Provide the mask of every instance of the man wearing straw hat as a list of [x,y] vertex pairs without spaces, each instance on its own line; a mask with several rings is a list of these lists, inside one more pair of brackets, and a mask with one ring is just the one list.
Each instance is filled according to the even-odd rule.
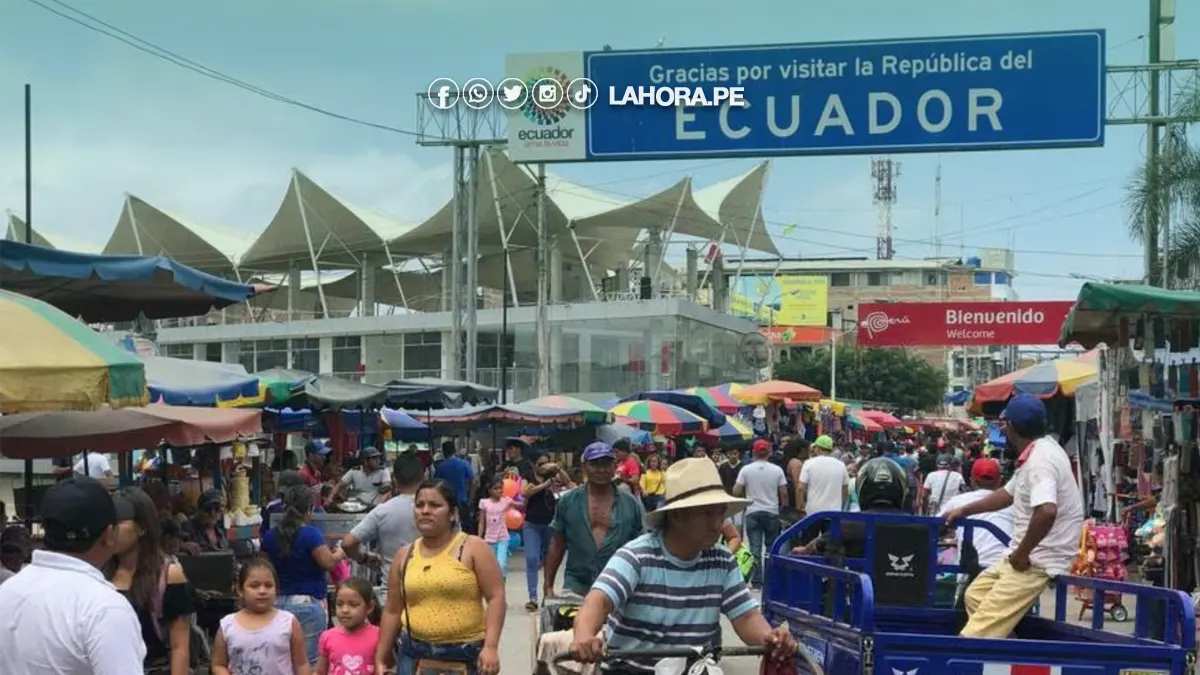
[[[722,614],[726,616],[743,642],[753,646],[771,646],[774,658],[787,659],[795,654],[795,644],[785,627],[774,631],[764,618],[730,551],[718,545],[726,518],[744,511],[749,501],[726,494],[717,468],[710,460],[693,458],[678,461],[667,470],[665,504],[644,517],[647,532],[616,551],[587,595],[576,618],[571,653],[581,663],[597,662],[603,655],[606,644],[613,649],[644,649],[668,647],[710,647],[720,644]],[[604,662],[602,670],[609,673],[655,673],[654,663],[631,660]]]

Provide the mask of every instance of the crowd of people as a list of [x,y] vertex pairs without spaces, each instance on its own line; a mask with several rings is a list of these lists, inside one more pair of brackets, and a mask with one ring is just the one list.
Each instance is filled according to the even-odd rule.
[[[429,463],[412,452],[399,452],[389,468],[374,448],[361,453],[359,465],[328,485],[325,445],[310,442],[303,465],[281,471],[267,513],[281,516],[264,533],[257,553],[241,561],[236,579],[239,609],[221,619],[210,646],[196,623],[196,599],[176,555],[226,547],[220,492],[202,492],[189,516],[179,518],[165,508],[161,482],[116,490],[88,467],[50,487],[41,506],[43,540],[35,551],[22,528],[8,528],[0,541],[0,608],[0,673],[114,675],[141,672],[187,675],[203,652],[216,675],[359,675],[367,673],[417,673],[430,664],[459,664],[462,673],[500,673],[499,642],[506,616],[505,580],[510,542],[519,531],[525,559],[528,611],[538,611],[544,600],[570,593],[583,599],[572,628],[559,636],[561,649],[583,662],[600,661],[605,647],[635,649],[662,644],[706,647],[719,642],[722,614],[746,644],[769,646],[781,658],[796,648],[791,634],[768,626],[753,588],[761,583],[762,558],[788,521],[823,512],[853,510],[942,515],[949,526],[964,517],[985,517],[1013,539],[1008,546],[984,533],[973,542],[980,566],[962,597],[969,618],[963,635],[1006,637],[1052,577],[1070,568],[1082,523],[1082,505],[1066,454],[1047,433],[1045,407],[1036,399],[1020,396],[1011,400],[1002,417],[1015,460],[1006,483],[1000,463],[966,439],[931,440],[926,447],[885,440],[866,446],[835,437],[756,439],[745,448],[695,449],[681,459],[665,444],[636,449],[625,440],[587,445],[574,472],[510,438],[501,457],[478,472],[452,441]],[[313,513],[343,497],[376,503],[340,543],[331,545],[312,521]],[[797,555],[821,555],[834,543],[818,526],[790,549]],[[606,672],[654,673],[654,663],[627,660],[603,665]],[[384,582],[380,588],[347,573],[348,562],[380,570]],[[853,532],[845,531],[840,545],[850,554]]]

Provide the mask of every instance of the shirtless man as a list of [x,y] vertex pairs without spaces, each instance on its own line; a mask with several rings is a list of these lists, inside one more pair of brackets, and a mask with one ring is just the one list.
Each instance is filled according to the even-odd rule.
[[586,484],[565,493],[559,500],[551,526],[552,534],[544,565],[543,598],[553,597],[555,579],[565,556],[564,588],[581,596],[586,595],[612,555],[622,546],[642,534],[644,509],[639,499],[626,490],[619,490],[614,482],[616,457],[612,447],[602,442],[595,442],[586,447],[582,455]]

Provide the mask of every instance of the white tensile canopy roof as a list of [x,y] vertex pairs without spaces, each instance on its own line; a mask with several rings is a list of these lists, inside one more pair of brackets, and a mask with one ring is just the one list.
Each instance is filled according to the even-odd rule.
[[[403,271],[393,274],[391,270],[382,269],[375,271],[375,303],[421,311],[434,312],[441,310],[442,287],[440,272],[425,272]],[[337,281],[324,284],[323,289],[327,298],[350,298],[359,299],[362,294],[361,273],[355,272]]]
[[[756,170],[693,194],[690,176],[655,194],[642,198],[627,198],[591,189],[548,172],[546,183],[547,198],[546,223],[552,235],[557,236],[560,248],[579,258],[569,234],[572,230],[590,264],[612,268],[631,257],[639,232],[655,225],[665,231],[674,223],[674,233],[718,241],[727,225],[741,229],[734,234],[742,244],[749,235],[751,215],[759,205],[759,191],[764,186],[765,170]],[[536,180],[529,170],[512,162],[500,149],[490,149],[481,156],[477,185],[477,203],[479,222],[479,249],[482,254],[502,250],[505,243],[502,226],[510,249],[536,248]],[[452,199],[422,224],[389,243],[393,253],[418,256],[441,255],[450,247],[455,208]],[[778,251],[762,228],[761,219],[748,247],[773,253]],[[707,194],[706,203],[701,203],[700,192]]]
[[[53,249],[86,253],[99,253],[102,248],[94,244],[72,240],[56,235],[46,235],[37,229],[32,229],[30,240],[32,244]],[[24,243],[26,239],[26,222],[11,212],[7,212],[5,239]]]
[[721,182],[698,191],[693,195],[699,207],[726,226],[733,240],[726,236],[725,243],[738,245],[748,249],[780,255],[768,232],[762,215],[761,204],[769,168],[769,162],[763,162],[744,174]]
[[348,269],[360,267],[365,256],[378,258],[378,263],[388,263],[388,241],[408,229],[406,225],[380,214],[350,204],[326,190],[297,169],[293,169],[286,193],[274,217],[241,258],[240,267],[260,271],[286,271],[294,264],[312,270],[314,259],[319,267]]
[[135,196],[127,194],[116,226],[103,250],[106,254],[123,254],[165,256],[191,267],[217,275],[231,275],[236,272],[238,256],[250,245],[249,237],[223,229],[201,225],[167,212]]

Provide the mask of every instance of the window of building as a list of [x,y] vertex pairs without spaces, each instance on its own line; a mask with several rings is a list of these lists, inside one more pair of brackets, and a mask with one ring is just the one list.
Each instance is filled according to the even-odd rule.
[[316,373],[320,372],[320,354],[319,339],[315,338],[292,339],[292,369]]
[[994,276],[994,283],[998,285],[1008,285],[1012,282],[1008,274],[1004,272],[996,272]]
[[869,272],[867,275],[867,285],[874,287],[889,285],[890,280],[888,272]]
[[250,372],[257,372],[275,368],[288,368],[288,342],[285,338],[278,340],[261,340],[253,343],[254,361],[254,369]]
[[160,346],[160,352],[162,356],[173,358],[187,359],[190,360],[194,358],[194,345],[190,344],[166,344]]
[[851,286],[851,275],[847,272],[830,273],[830,286],[837,287],[846,287]]
[[204,360],[210,362],[219,363],[223,361],[223,345],[220,343],[206,343],[204,346]]
[[441,334],[437,332],[423,332],[419,333],[407,333],[404,337],[404,377],[415,377],[428,376],[429,372],[440,373],[442,362]]
[[333,338],[332,351],[332,371],[334,375],[343,376],[357,376],[360,366],[363,362],[362,355],[362,341],[360,336],[337,336]]
[[924,275],[924,285],[929,286],[938,286],[942,285],[942,276],[936,272],[926,272]]
[[992,282],[992,274],[989,272],[976,272],[974,275],[974,285],[990,285]]

